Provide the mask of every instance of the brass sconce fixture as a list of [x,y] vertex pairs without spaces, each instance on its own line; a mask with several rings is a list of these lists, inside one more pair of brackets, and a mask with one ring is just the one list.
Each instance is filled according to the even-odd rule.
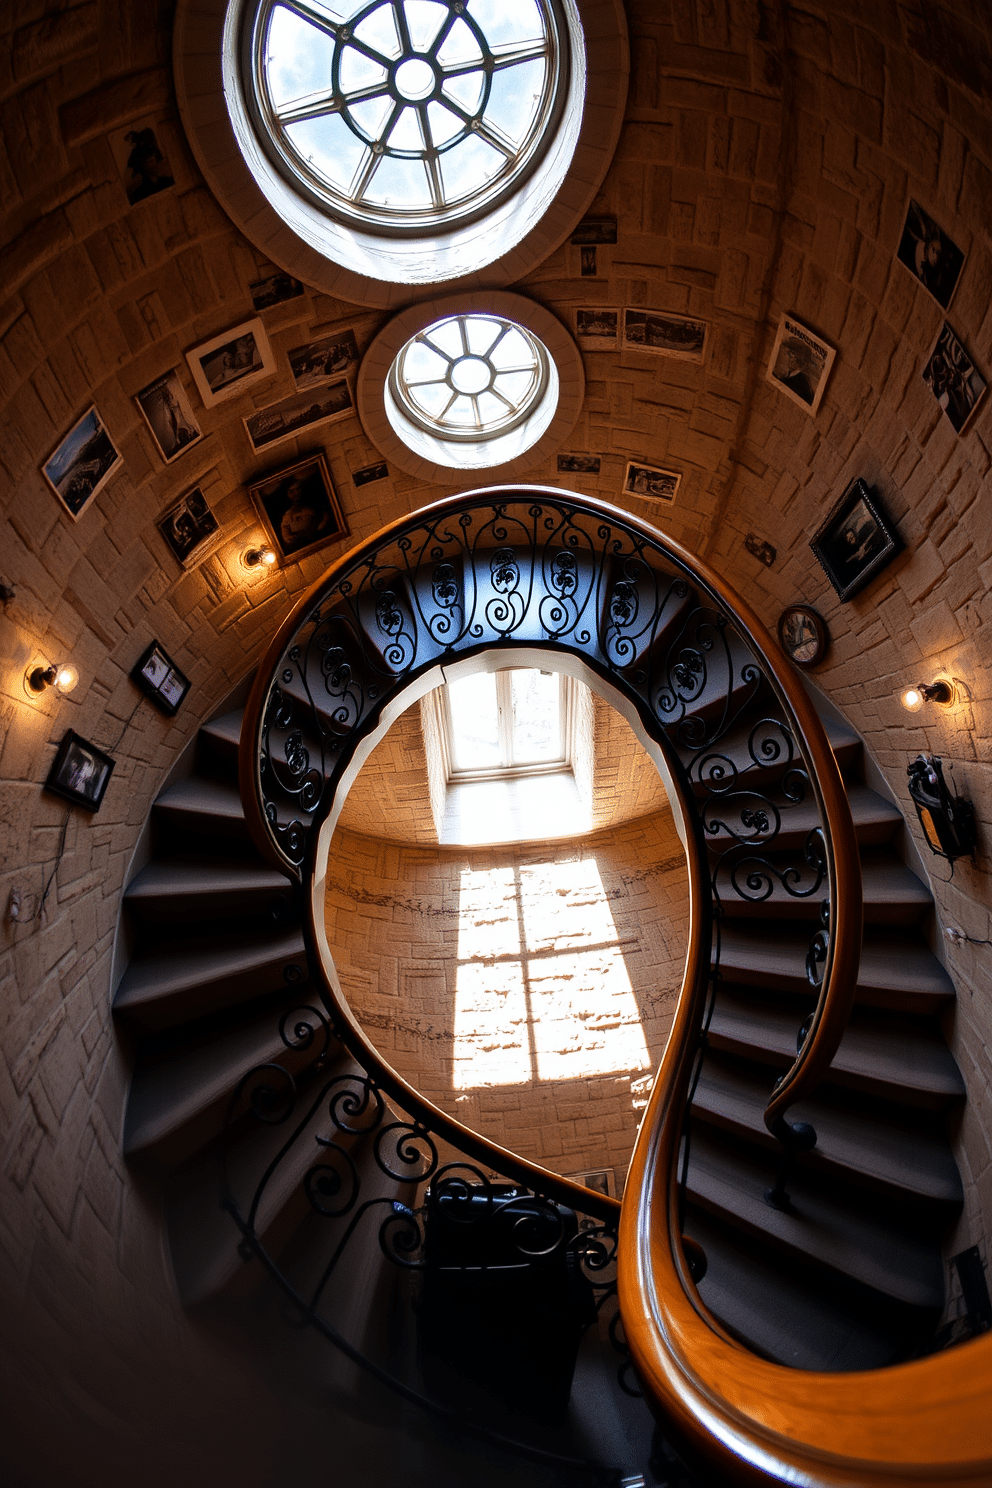
[[272,567],[277,562],[277,556],[272,548],[265,546],[250,548],[241,553],[241,565],[249,571],[259,568],[265,568]]
[[926,702],[932,702],[943,707],[951,706],[957,699],[957,689],[948,678],[938,678],[929,684],[919,683],[906,689],[900,696],[901,705],[909,712],[918,712]]
[[52,686],[59,694],[64,695],[72,691],[78,683],[79,677],[77,669],[69,662],[59,662],[44,666],[40,664],[28,669],[25,674],[25,688],[29,696],[38,697]]

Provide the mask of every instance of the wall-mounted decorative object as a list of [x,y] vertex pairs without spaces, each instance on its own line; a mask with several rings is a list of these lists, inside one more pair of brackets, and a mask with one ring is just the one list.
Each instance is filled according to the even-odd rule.
[[649,353],[696,362],[703,360],[707,327],[707,322],[675,315],[663,310],[649,309],[625,309],[623,313],[622,349]]
[[584,217],[570,236],[571,244],[577,246],[613,245],[618,242],[617,221],[616,217]]
[[158,529],[173,555],[183,568],[188,570],[196,568],[220,542],[221,536],[219,524],[199,487],[195,487],[171,506],[157,521]]
[[303,295],[305,287],[299,280],[285,273],[275,273],[250,284],[249,289],[254,310],[258,312],[271,308],[278,304]]
[[354,413],[353,396],[346,380],[342,380],[324,387],[295,394],[277,403],[261,409],[243,420],[253,452],[257,454],[271,446],[322,424],[337,421]]
[[961,433],[986,393],[987,386],[949,324],[944,322],[921,375],[957,434]]
[[584,246],[579,249],[580,277],[590,277],[597,276],[598,272],[597,250],[596,246]]
[[964,254],[916,201],[909,199],[905,222],[897,253],[898,259],[928,291],[944,310],[948,309],[964,263]]
[[269,546],[248,547],[240,554],[241,566],[248,571],[262,571],[274,567],[278,561],[278,554]]
[[681,479],[681,474],[633,461],[627,463],[622,490],[623,494],[670,503],[674,502]]
[[934,679],[930,684],[919,683],[904,690],[900,696],[900,702],[907,712],[919,712],[928,701],[942,707],[950,707],[958,701],[958,690],[953,680],[947,677]]
[[162,141],[162,125],[152,118],[111,133],[109,137],[112,151],[119,169],[129,205],[134,205],[175,185],[174,174],[167,158],[167,153]]
[[357,366],[359,358],[357,344],[354,330],[350,328],[332,335],[323,337],[292,349],[288,353],[289,363],[297,388],[302,389],[323,384],[350,372]]
[[897,533],[890,523],[877,496],[862,479],[855,479],[810,541],[810,547],[841,600],[847,600],[867,584],[900,551],[901,543]]
[[77,668],[69,661],[62,661],[46,665],[39,664],[28,668],[25,674],[25,692],[29,697],[37,698],[49,688],[54,688],[61,696],[72,692],[78,683],[79,677]]
[[596,307],[580,307],[575,310],[575,340],[582,350],[593,352],[598,351],[616,351],[619,345],[619,335],[620,313],[619,309]]
[[298,559],[332,541],[338,540],[349,534],[323,454],[314,454],[249,486],[249,493],[277,552],[285,559]]
[[143,654],[130,673],[132,679],[161,711],[171,716],[176,714],[190,688],[190,680],[185,676],[168,655],[160,643],[154,640]]
[[943,778],[941,758],[922,753],[907,766],[910,795],[916,808],[925,837],[932,852],[953,862],[956,858],[972,854],[976,844],[975,814],[972,804],[960,796],[952,795]]
[[123,462],[94,405],[88,410],[63,439],[50,457],[41,467],[43,475],[73,519],[79,518],[113,473]]
[[168,465],[202,438],[202,432],[197,422],[188,398],[179,378],[177,369],[173,369],[144,388],[135,396],[135,400],[151,432],[162,460]]
[[44,788],[94,813],[99,809],[115,766],[115,760],[70,729],[63,738],[45,784]]
[[829,374],[836,356],[836,351],[790,315],[782,313],[766,372],[766,379],[805,412],[813,416],[819,408]]
[[811,607],[802,602],[788,606],[782,612],[778,621],[778,635],[783,649],[792,661],[801,668],[813,668],[822,661],[829,647],[829,633],[825,620]]
[[210,407],[234,397],[273,375],[275,371],[275,358],[261,320],[256,318],[234,327],[186,352],[186,358],[205,406]]
[[387,478],[389,473],[387,462],[380,461],[350,473],[354,485],[358,487]]
[[744,539],[744,547],[749,553],[765,566],[769,567],[773,565],[777,556],[777,551],[773,545],[766,541],[759,538],[756,534],[749,532]]
[[559,473],[574,473],[599,474],[601,467],[601,459],[599,455],[577,452],[562,452],[557,455],[557,469]]

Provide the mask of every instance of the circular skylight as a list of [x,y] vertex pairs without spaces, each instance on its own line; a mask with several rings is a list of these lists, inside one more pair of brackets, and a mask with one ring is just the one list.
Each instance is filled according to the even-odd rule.
[[337,220],[402,236],[421,235],[486,214],[515,191],[539,162],[556,130],[568,85],[568,27],[559,0],[301,0],[259,0],[243,35],[250,54],[246,92],[262,144],[283,176]]
[[409,422],[424,432],[452,442],[486,441],[516,429],[530,417],[547,393],[552,365],[545,347],[533,333],[503,316],[465,312],[440,319],[408,340],[394,360],[389,374],[390,394]]

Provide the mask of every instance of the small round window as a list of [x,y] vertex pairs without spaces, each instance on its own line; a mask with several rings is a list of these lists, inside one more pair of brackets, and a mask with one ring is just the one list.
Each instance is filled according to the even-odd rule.
[[539,162],[557,127],[568,86],[568,27],[559,0],[305,0],[259,0],[244,31],[247,94],[260,140],[278,170],[324,211],[341,222],[400,236],[421,236],[486,214],[515,192]]

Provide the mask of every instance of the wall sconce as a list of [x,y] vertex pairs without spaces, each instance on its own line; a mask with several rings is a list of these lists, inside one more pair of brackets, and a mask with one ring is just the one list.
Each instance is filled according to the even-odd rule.
[[257,568],[269,568],[277,563],[277,555],[271,547],[264,546],[246,549],[241,555],[241,564],[247,570],[251,571]]
[[945,678],[937,678],[930,684],[919,683],[905,690],[900,697],[901,704],[908,712],[918,712],[923,706],[924,702],[932,702],[945,707],[954,703],[957,698],[957,690],[952,682]]
[[44,666],[40,664],[28,669],[25,674],[25,689],[29,696],[37,697],[50,687],[54,687],[59,694],[64,695],[72,691],[78,683],[79,677],[77,669],[70,662],[60,662]]

